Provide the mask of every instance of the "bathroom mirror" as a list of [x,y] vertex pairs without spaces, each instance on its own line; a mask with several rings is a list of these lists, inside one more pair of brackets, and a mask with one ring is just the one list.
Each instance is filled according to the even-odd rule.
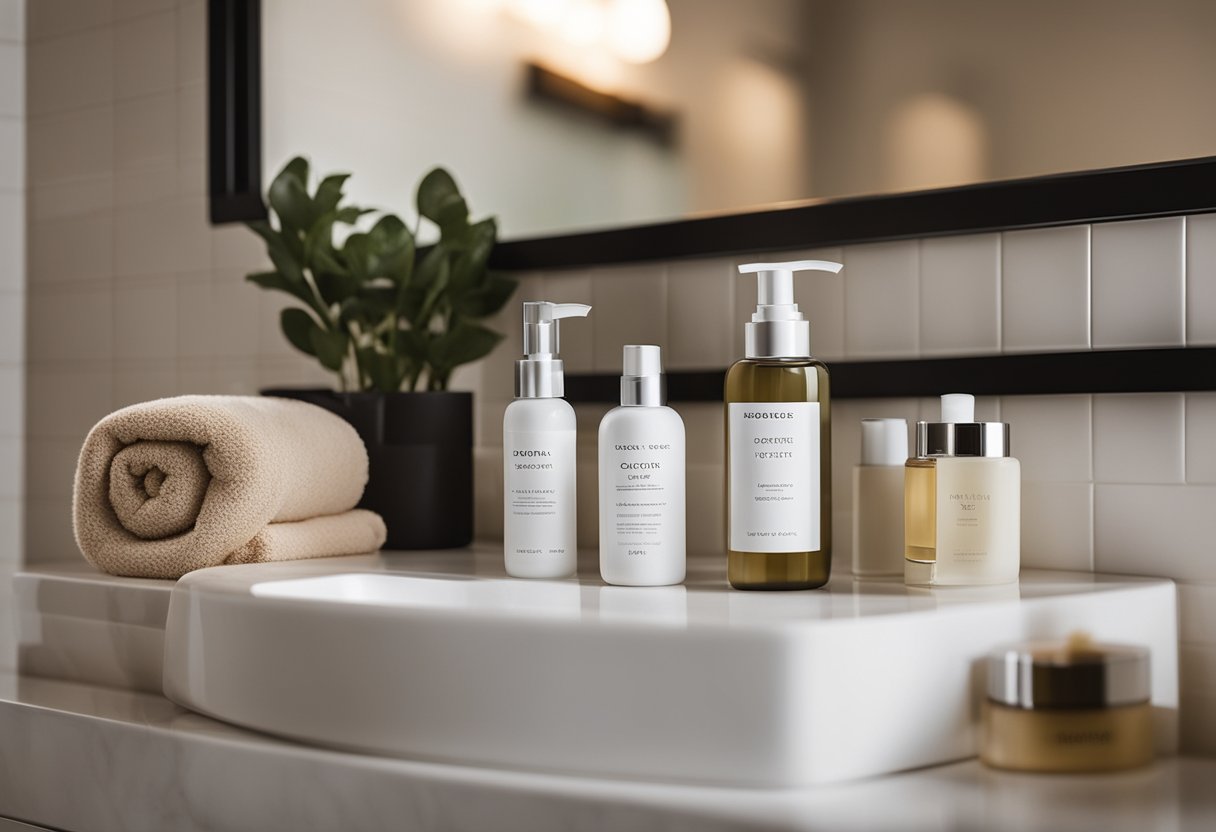
[[[217,0],[211,5],[243,8],[249,39],[236,43],[236,75],[261,73],[261,96],[235,102],[229,112],[246,138],[260,124],[260,144],[229,172],[252,192],[290,156],[304,152],[319,170],[351,170],[354,198],[405,213],[416,181],[430,165],[445,164],[456,174],[476,210],[499,215],[506,240],[659,221],[815,198],[888,193],[1209,155],[1216,151],[1216,110],[1209,92],[1216,81],[1216,5],[1202,0],[1071,0],[1067,3],[951,0],[435,0],[263,0],[259,3]],[[240,155],[240,138],[223,146]]]

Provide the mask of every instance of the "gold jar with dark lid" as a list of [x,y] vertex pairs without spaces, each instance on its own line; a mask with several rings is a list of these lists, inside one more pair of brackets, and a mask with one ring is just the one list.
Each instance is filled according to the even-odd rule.
[[1081,634],[1061,643],[1034,643],[998,649],[989,654],[987,661],[987,698],[984,704],[980,759],[995,768],[1042,772],[1095,772],[1128,769],[1148,764],[1153,758],[1153,736],[1149,652],[1143,647],[1094,643]]

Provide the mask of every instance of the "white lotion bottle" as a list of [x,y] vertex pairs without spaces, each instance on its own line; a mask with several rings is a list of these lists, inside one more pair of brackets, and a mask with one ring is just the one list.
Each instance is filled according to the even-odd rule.
[[853,575],[865,577],[883,577],[904,576],[904,467],[908,457],[908,426],[906,420],[897,418],[868,418],[861,421],[861,450],[860,463],[853,471]]
[[504,472],[504,557],[507,574],[523,578],[565,578],[577,572],[576,482],[576,423],[574,409],[564,399],[564,370],[559,355],[559,319],[587,315],[592,307],[581,304],[560,304],[545,301],[523,303],[523,358],[516,362],[515,400],[505,410],[503,428]]
[[606,583],[625,586],[661,586],[682,583],[686,569],[685,466],[685,427],[678,413],[665,405],[665,381],[662,373],[660,347],[651,345],[625,345],[623,351],[620,406],[608,412],[600,422],[598,442],[600,574]]

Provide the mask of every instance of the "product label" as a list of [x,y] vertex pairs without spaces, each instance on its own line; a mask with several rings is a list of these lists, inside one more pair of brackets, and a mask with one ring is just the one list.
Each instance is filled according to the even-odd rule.
[[948,581],[986,583],[1016,578],[1019,565],[1019,507],[1020,481],[1018,463],[1012,459],[947,458],[938,460],[936,468],[937,558],[939,578]]
[[747,552],[794,552],[821,550],[820,507],[820,404],[816,402],[789,403],[732,403],[728,404],[730,470],[729,543],[731,550]]
[[505,546],[507,554],[528,558],[572,554],[575,550],[575,437],[573,431],[512,431],[505,435],[504,460]]
[[682,441],[613,441],[606,446],[600,480],[603,489],[611,510],[609,516],[601,518],[601,550],[609,549],[626,560],[642,560],[659,555],[667,548],[684,549],[684,451]]

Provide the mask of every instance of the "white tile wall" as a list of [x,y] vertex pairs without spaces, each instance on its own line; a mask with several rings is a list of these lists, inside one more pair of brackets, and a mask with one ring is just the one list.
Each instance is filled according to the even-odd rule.
[[1094,472],[1096,481],[1106,483],[1184,483],[1184,399],[1182,394],[1125,394],[1095,396],[1093,426]]
[[1071,226],[1067,227],[1013,231],[1002,234],[1002,327],[1003,349],[1008,352],[1041,352],[1088,348],[1090,344],[1090,226]]
[[1186,240],[1187,248],[1186,271],[1186,304],[1187,314],[1186,325],[1187,343],[1193,345],[1216,345],[1216,214],[1188,217],[1186,221]]
[[[643,264],[634,266],[595,270],[590,274],[594,323],[594,367],[597,372],[619,373],[622,366],[622,344],[655,344],[666,347],[668,317],[666,271],[664,265]],[[571,328],[577,327],[579,322],[571,322]],[[563,341],[566,336],[563,323]]]
[[844,252],[845,318],[846,353],[849,358],[873,358],[917,355],[919,350],[919,241],[899,241],[848,247]]
[[1094,347],[1172,346],[1184,344],[1184,252],[1185,218],[1175,217],[1094,225],[1092,233],[1092,331]]
[[735,317],[732,301],[738,276],[732,273],[729,262],[718,260],[673,261],[667,268],[667,346],[664,357],[665,366],[670,369],[717,369],[727,365],[733,360]]
[[920,255],[920,351],[922,355],[963,355],[1000,352],[1000,258],[1001,238],[998,233],[929,239],[922,241]]

